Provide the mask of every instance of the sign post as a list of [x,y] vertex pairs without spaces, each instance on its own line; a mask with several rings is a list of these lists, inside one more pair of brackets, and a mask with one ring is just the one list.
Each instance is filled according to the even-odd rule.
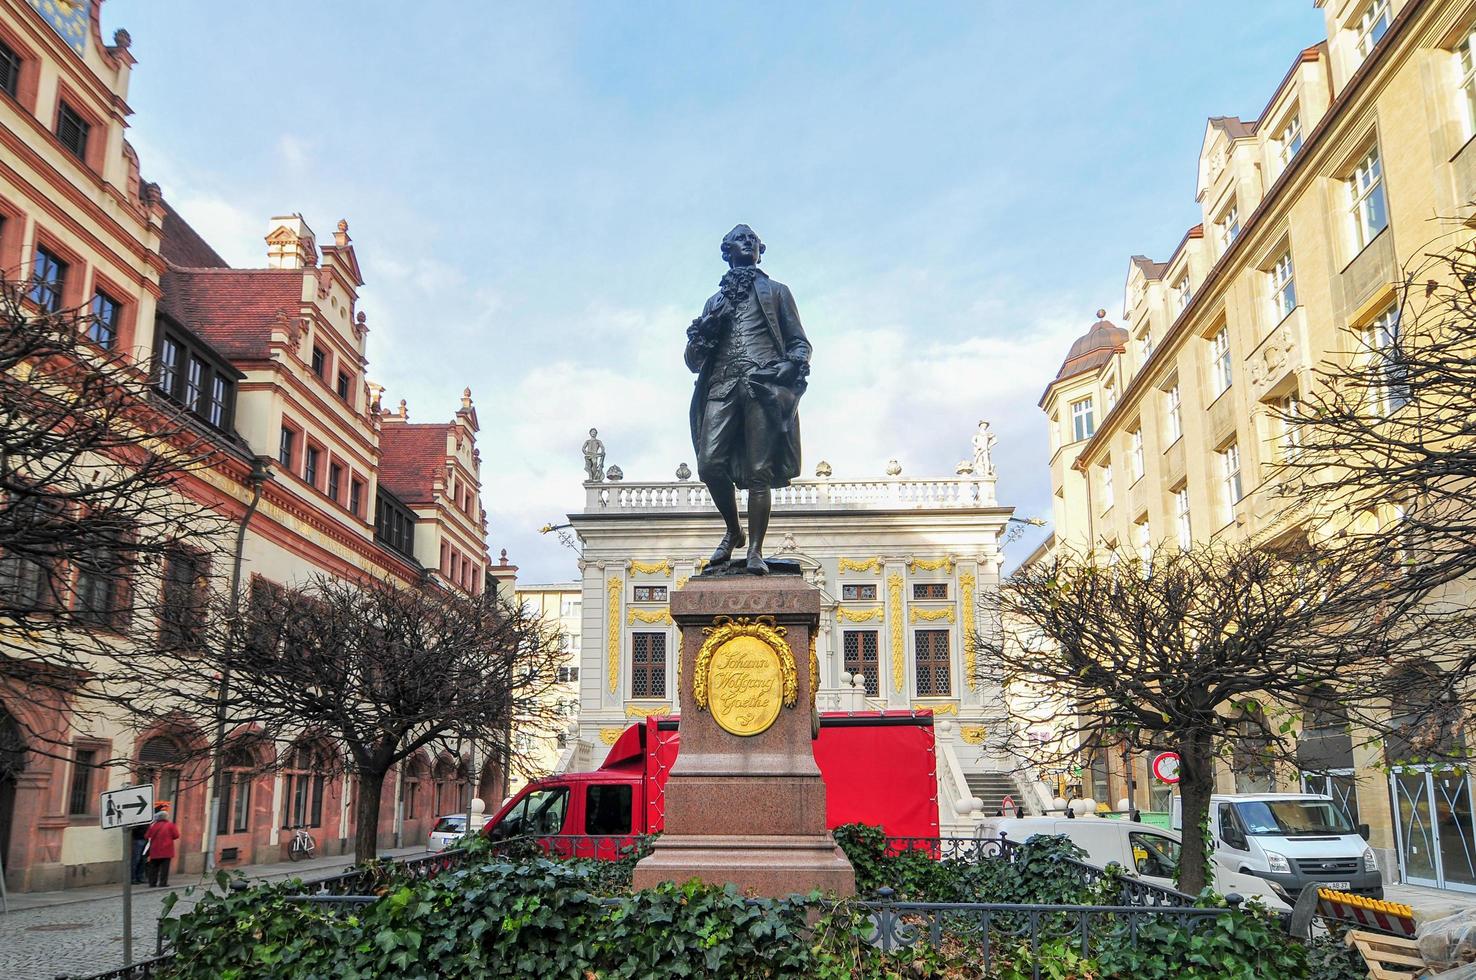
[[123,885],[123,921],[124,967],[132,966],[132,918],[131,911],[133,864],[131,831],[134,826],[150,823],[153,813],[153,785],[127,786],[101,793],[99,810],[102,830],[121,828]]
[[1160,753],[1153,758],[1151,765],[1153,775],[1162,782],[1170,785],[1177,784],[1180,780],[1179,772],[1180,766],[1180,757],[1176,752],[1167,751]]

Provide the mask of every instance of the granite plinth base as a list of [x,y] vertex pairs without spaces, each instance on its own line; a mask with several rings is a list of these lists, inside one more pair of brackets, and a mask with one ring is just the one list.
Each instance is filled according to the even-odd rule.
[[709,885],[734,884],[742,894],[771,897],[805,894],[815,890],[842,896],[855,895],[854,871],[846,857],[828,833],[809,835],[663,835],[658,841],[654,853],[637,864],[633,884],[637,890],[668,881],[682,882],[696,878]]

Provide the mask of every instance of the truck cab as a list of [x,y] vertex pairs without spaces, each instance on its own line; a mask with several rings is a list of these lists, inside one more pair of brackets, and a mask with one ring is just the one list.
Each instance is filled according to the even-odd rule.
[[1322,887],[1382,899],[1385,890],[1374,851],[1366,844],[1367,826],[1355,828],[1342,807],[1328,796],[1294,793],[1212,795],[1209,822],[1215,848],[1212,859],[1216,866],[1261,877],[1293,904],[1304,887]]

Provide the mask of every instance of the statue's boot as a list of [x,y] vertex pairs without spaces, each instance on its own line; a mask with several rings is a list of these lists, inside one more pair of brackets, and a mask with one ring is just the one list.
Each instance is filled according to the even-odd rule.
[[746,563],[746,569],[749,574],[760,575],[767,575],[769,570],[762,554],[762,546],[771,510],[771,493],[768,489],[758,490],[750,489],[748,501],[749,528],[751,542],[749,546]]
[[709,560],[709,567],[729,562],[735,549],[743,547],[746,542],[746,538],[741,528],[732,528],[727,531]]

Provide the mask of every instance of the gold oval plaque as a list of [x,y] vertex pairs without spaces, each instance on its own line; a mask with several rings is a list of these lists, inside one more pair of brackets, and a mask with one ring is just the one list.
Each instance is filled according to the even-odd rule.
[[741,736],[757,735],[772,726],[779,714],[784,698],[784,672],[780,657],[768,642],[756,636],[740,635],[726,640],[713,651],[707,669],[707,698],[712,716],[719,726],[730,733]]

